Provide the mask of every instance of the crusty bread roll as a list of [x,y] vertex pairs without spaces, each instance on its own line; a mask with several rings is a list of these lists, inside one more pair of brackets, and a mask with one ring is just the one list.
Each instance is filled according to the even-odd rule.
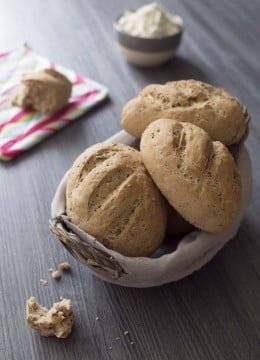
[[50,115],[58,111],[66,105],[71,95],[72,85],[70,81],[62,74],[53,69],[45,69],[40,71],[24,75],[23,76],[19,85],[12,98],[12,104],[18,106],[25,108],[28,107],[40,112],[45,115]]
[[227,228],[232,222],[240,205],[241,195],[241,189],[240,176],[233,158],[227,148],[221,142],[213,142],[204,130],[190,123],[183,123],[168,119],[159,119],[148,126],[141,137],[141,155],[144,163],[155,183],[172,206],[189,222],[198,228],[213,233],[217,233]]
[[190,122],[204,129],[210,136],[214,140],[220,141],[226,145],[238,143],[246,131],[246,116],[237,98],[231,96],[228,92],[221,88],[217,88],[203,82],[192,80],[183,80],[168,82],[165,85],[153,84],[147,86],[141,91],[137,97],[129,101],[123,109],[122,114],[121,123],[124,129],[135,137],[140,137],[143,132],[148,125],[155,120],[161,118],[168,118],[183,122]]
[[195,227],[191,224],[186,221],[172,206],[168,206],[168,213],[166,231],[166,235],[171,236],[183,236],[189,233],[194,230],[195,230]]
[[66,211],[72,222],[83,230],[95,237],[107,247],[127,256],[147,256],[152,254],[160,245],[164,239],[167,217],[166,203],[143,165],[140,152],[128,146],[119,144],[98,144],[89,148],[77,158],[71,169],[68,177],[66,195]]

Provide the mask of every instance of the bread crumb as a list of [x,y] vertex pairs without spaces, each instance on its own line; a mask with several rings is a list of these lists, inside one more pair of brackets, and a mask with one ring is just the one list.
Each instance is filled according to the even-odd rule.
[[71,268],[70,264],[67,262],[61,262],[58,266],[59,269],[62,270],[66,270],[64,271],[69,270],[71,269]]
[[51,272],[54,270],[51,268],[49,268],[48,271]]
[[112,346],[109,346],[109,350],[112,350]]
[[59,338],[66,338],[70,335],[73,323],[73,314],[72,312],[71,301],[67,299],[63,299],[61,302],[54,303],[51,309],[46,308],[37,303],[36,297],[30,297],[26,302],[26,315],[27,323],[32,329],[36,331],[42,336],[55,336]]
[[117,342],[119,339],[120,341],[120,337],[116,337]]
[[45,286],[49,283],[48,282],[46,279],[40,279],[40,283]]
[[52,278],[56,280],[61,278],[61,274],[60,271],[56,270],[53,270],[51,274]]
[[98,321],[100,319],[99,316],[96,316],[96,321]]
[[63,300],[63,297],[61,296],[58,298],[61,300]]
[[129,333],[129,331],[124,331],[124,336],[127,336]]
[[134,342],[132,341],[129,343],[132,345],[134,345]]

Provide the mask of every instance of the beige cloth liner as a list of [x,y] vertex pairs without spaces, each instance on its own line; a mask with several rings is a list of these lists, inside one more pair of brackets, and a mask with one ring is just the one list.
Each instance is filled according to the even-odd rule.
[[[242,189],[242,201],[240,209],[231,227],[228,229],[218,234],[211,234],[201,231],[195,231],[183,237],[174,252],[163,255],[157,258],[129,258],[106,248],[94,238],[81,230],[70,222],[66,221],[67,226],[84,241],[104,251],[112,256],[121,265],[125,272],[119,279],[113,280],[97,272],[91,270],[95,275],[104,280],[120,285],[131,287],[148,287],[157,286],[181,279],[199,269],[213,258],[213,257],[225,244],[235,236],[238,230],[244,214],[251,202],[252,198],[252,173],[250,156],[244,144],[240,150],[237,160],[237,165],[241,175]],[[66,172],[58,187],[52,203],[51,210],[52,218],[65,213],[65,194],[67,174]],[[107,140],[105,142],[120,143],[135,146],[136,139],[122,130]]]

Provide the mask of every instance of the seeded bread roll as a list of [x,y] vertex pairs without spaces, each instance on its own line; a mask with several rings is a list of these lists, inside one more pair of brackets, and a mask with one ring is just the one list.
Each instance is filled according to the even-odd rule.
[[168,213],[166,231],[166,235],[171,236],[183,236],[189,233],[194,230],[195,230],[195,227],[191,224],[186,221],[172,206],[168,206]]
[[129,101],[123,109],[121,123],[124,129],[132,135],[139,138],[147,126],[156,119],[164,118],[173,119],[177,121],[192,123],[202,128],[208,133],[212,140],[220,141],[226,145],[238,143],[246,132],[246,116],[237,98],[231,96],[228,92],[221,88],[217,88],[203,82],[192,80],[183,80],[168,82],[165,85],[153,84],[147,86],[141,91],[137,97]]
[[141,154],[144,164],[158,187],[169,202],[188,222],[200,229],[213,233],[217,233],[227,228],[232,222],[240,206],[241,192],[240,176],[233,158],[225,146],[219,142],[213,142],[204,130],[192,124],[179,122],[169,119],[159,119],[148,126],[141,137]]
[[152,254],[160,245],[164,239],[167,217],[166,203],[142,163],[140,152],[128,146],[119,144],[98,144],[88,149],[78,157],[72,167],[68,177],[66,196],[66,208],[67,214],[73,223],[96,238],[107,247],[127,256],[147,256]]
[[64,107],[67,103],[71,95],[72,85],[70,81],[62,74],[53,69],[46,69],[29,74],[23,75],[21,82],[13,96],[12,100],[12,104],[18,106],[26,108],[28,107],[38,111],[46,115],[51,115]]

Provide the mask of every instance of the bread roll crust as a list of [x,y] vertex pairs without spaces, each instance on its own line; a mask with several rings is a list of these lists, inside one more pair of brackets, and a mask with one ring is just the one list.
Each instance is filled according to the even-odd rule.
[[240,176],[233,158],[225,146],[219,142],[212,142],[207,133],[202,129],[192,124],[179,122],[169,119],[159,119],[149,125],[143,134],[141,141],[141,155],[144,163],[155,183],[172,206],[190,223],[200,229],[213,233],[217,233],[227,228],[232,222],[239,208],[241,199],[241,189]]
[[171,81],[163,85],[157,84],[152,84],[147,86],[141,91],[137,97],[129,101],[123,109],[122,114],[121,123],[124,129],[134,136],[140,138],[143,132],[148,125],[155,120],[161,118],[173,119],[182,122],[190,122],[202,128],[208,133],[212,140],[220,141],[228,146],[239,142],[242,138],[246,131],[246,117],[243,108],[236,97],[231,96],[227,91],[199,81],[192,80]]
[[125,145],[117,144],[97,144],[88,149],[78,157],[72,167],[68,177],[66,195],[66,207],[67,213],[72,222],[83,230],[95,237],[107,247],[127,256],[149,256],[159,247],[163,240],[166,227],[167,213],[165,201],[144,167],[139,151]]

